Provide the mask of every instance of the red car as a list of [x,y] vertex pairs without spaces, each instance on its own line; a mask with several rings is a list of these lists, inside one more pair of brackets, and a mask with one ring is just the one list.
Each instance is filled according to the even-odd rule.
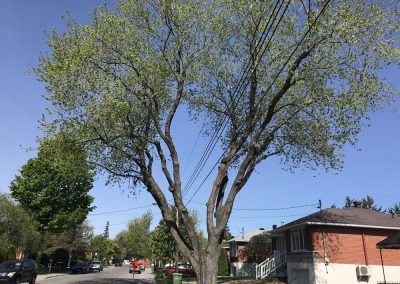
[[[196,277],[196,274],[194,270],[190,264],[178,264],[178,273],[184,274],[181,276],[183,277]],[[173,273],[177,272],[176,271],[176,268],[173,266],[169,266],[171,267],[166,268],[165,275],[167,277],[171,277]]]

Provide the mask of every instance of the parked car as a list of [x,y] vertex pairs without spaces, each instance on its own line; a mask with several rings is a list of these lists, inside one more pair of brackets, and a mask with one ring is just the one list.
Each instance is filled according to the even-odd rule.
[[82,273],[88,273],[90,270],[90,266],[88,262],[77,262],[73,267],[71,271],[73,274]]
[[[186,264],[178,263],[178,273],[182,273],[182,277],[196,277],[196,274],[193,268],[190,264]],[[175,266],[168,266],[170,267],[166,268],[165,275],[167,277],[171,277],[174,272],[175,274],[176,270]]]
[[140,266],[138,261],[133,261],[135,262],[131,262],[129,266],[129,273],[140,274],[141,274],[141,271]]
[[101,261],[99,260],[94,260],[90,262],[90,269],[89,267],[90,272],[97,271],[102,271],[103,269],[103,265]]
[[37,275],[37,265],[35,261],[31,259],[25,259],[23,260],[9,260],[5,261],[0,264],[0,283],[14,283],[12,284],[26,283],[35,284]]
[[117,266],[122,266],[122,261],[117,260],[119,261],[114,261],[114,265]]

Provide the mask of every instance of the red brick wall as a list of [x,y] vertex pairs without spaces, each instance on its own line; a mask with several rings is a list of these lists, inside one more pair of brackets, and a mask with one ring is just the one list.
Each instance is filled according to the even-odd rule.
[[[311,239],[311,250],[317,251],[320,257],[320,261],[323,262],[324,250],[322,232],[324,232],[326,247],[326,253],[331,263],[348,264],[373,265],[381,265],[380,249],[376,248],[376,244],[394,233],[394,231],[384,230],[368,229],[325,226],[327,227],[317,227],[313,226],[308,228],[309,236]],[[382,250],[383,261],[385,265],[400,265],[400,250],[396,250]]]

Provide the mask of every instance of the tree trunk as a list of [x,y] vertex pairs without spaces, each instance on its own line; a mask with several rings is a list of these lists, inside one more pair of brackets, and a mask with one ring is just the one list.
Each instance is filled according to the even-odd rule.
[[218,265],[218,261],[220,250],[217,248],[214,249],[210,250],[207,251],[207,249],[202,253],[200,255],[199,265],[198,269],[194,268],[196,269],[197,277],[197,283],[200,284],[217,284]]

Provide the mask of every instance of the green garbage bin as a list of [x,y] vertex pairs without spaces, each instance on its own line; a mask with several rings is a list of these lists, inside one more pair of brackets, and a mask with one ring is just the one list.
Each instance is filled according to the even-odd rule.
[[182,282],[182,275],[184,274],[180,273],[173,273],[172,275],[173,279],[172,284],[181,284]]

